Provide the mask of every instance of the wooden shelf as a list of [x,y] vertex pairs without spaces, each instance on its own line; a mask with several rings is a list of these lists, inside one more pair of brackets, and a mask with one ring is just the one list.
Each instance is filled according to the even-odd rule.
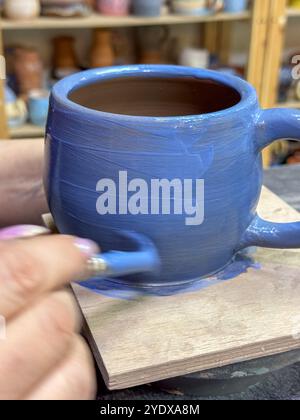
[[82,28],[120,27],[155,25],[165,25],[182,24],[206,22],[233,21],[247,20],[251,18],[251,12],[248,11],[240,13],[221,13],[205,16],[168,15],[164,16],[151,18],[131,16],[121,17],[109,17],[94,13],[88,17],[74,18],[60,18],[40,17],[35,19],[23,21],[16,21],[4,19],[0,19],[0,27],[4,30],[22,30],[26,29],[30,30],[39,29],[51,29]]
[[10,138],[16,139],[23,138],[39,138],[44,136],[45,129],[42,127],[37,126],[28,123],[22,126],[15,128],[10,128],[9,131]]
[[276,107],[283,108],[300,108],[300,101],[290,101],[288,102],[277,103],[276,106]]
[[300,8],[289,8],[287,12],[288,17],[300,17]]

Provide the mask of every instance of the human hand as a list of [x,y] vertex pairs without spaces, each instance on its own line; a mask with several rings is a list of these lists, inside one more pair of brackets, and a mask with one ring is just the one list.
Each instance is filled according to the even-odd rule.
[[[92,241],[66,236],[51,236],[39,237],[23,240],[7,240],[14,236],[28,236],[25,231],[33,227],[24,227],[0,230],[0,314],[6,322],[6,338],[0,336],[0,399],[32,399],[36,400],[75,399],[92,399],[95,395],[95,376],[92,357],[83,339],[79,336],[80,318],[75,302],[69,293],[63,290],[64,286],[75,280],[80,280],[88,277],[87,260],[100,251]],[[16,235],[19,228],[24,230],[21,235]]]
[[42,224],[41,215],[49,211],[46,200],[43,184],[44,146],[43,140],[28,140],[0,141],[0,227],[23,223],[30,224]]

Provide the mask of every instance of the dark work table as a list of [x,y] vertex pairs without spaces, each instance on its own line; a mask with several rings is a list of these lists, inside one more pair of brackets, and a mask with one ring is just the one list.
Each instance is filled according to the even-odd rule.
[[[300,400],[300,351],[285,355],[285,362],[291,361],[290,366],[277,370],[267,376],[256,384],[248,388],[247,387],[242,390],[238,389],[238,393],[228,395],[224,393],[217,394],[204,396],[193,392],[185,392],[185,394],[180,396],[168,393],[163,391],[155,384],[117,392],[108,392],[105,388],[101,379],[99,381],[99,400],[170,400],[181,400],[185,399],[200,400],[229,400]],[[264,184],[288,203],[300,211],[300,164],[293,166],[283,166],[269,169],[265,173]],[[279,362],[275,359],[274,364]]]

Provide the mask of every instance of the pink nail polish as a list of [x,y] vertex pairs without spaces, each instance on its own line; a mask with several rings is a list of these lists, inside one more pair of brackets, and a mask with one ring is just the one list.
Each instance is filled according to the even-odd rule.
[[80,249],[80,251],[88,257],[90,257],[94,256],[100,252],[100,250],[96,243],[90,240],[81,238],[76,238],[75,242],[75,246]]
[[31,225],[16,225],[18,226],[14,226],[6,228],[0,230],[0,240],[8,240],[22,238],[28,238],[43,235],[49,234],[50,232],[49,230],[43,227]]

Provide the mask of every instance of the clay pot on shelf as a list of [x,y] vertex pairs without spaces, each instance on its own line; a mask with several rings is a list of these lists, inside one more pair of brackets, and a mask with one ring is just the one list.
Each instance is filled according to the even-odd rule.
[[113,45],[115,56],[114,65],[123,65],[132,63],[136,61],[136,54],[134,38],[132,30],[127,28],[122,28],[113,31]]
[[4,0],[4,12],[6,17],[10,19],[19,20],[24,20],[34,18],[40,15],[40,0]]
[[153,51],[149,50],[149,51],[146,50],[141,52],[139,60],[139,64],[161,64],[163,63],[163,59],[160,51]]
[[153,17],[160,16],[163,3],[163,1],[161,0],[133,0],[133,13],[138,16]]
[[53,45],[54,49],[53,56],[53,60],[54,76],[56,79],[60,79],[66,76],[74,73],[80,70],[77,59],[74,47],[74,38],[67,36],[61,36],[53,39]]
[[113,16],[125,16],[129,14],[130,0],[97,0],[97,9],[101,14]]
[[43,63],[37,50],[33,48],[18,47],[14,50],[12,62],[13,66],[13,71],[16,77],[19,93],[23,97],[27,98],[29,91],[36,89],[42,89],[43,85],[44,73]]
[[296,152],[295,151],[294,155],[293,155],[287,159],[287,163],[290,165],[299,164],[300,162],[300,151]]
[[142,27],[138,29],[139,62],[141,64],[161,64],[164,60],[163,55],[165,45],[168,38],[169,31],[167,27],[163,26],[151,26],[149,27]]
[[100,67],[113,66],[115,59],[115,57],[112,40],[112,32],[108,30],[94,30],[94,36],[90,59],[90,66],[93,68]]
[[[223,9],[224,5],[224,0],[171,0],[172,9],[175,13],[185,15],[193,15],[197,16],[202,15],[208,15],[219,12]],[[236,1],[239,2],[239,0]]]
[[209,51],[205,49],[196,48],[192,47],[186,47],[181,51],[179,59],[179,64],[184,66],[200,68],[205,69],[209,67]]
[[207,0],[172,0],[172,9],[175,13],[185,15],[205,15],[210,14],[214,12],[216,2],[210,2]]

